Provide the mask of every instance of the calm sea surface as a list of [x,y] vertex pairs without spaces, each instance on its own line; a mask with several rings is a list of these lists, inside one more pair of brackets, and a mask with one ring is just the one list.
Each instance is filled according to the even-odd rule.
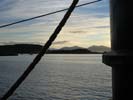
[[[72,55],[54,54],[56,55],[50,54],[44,57],[29,76],[17,90],[9,100],[110,100],[112,91],[111,86],[111,68],[103,64],[102,63],[102,55],[92,55],[87,54],[83,55],[82,54]],[[36,55],[20,55],[18,56],[0,57],[0,97],[4,94],[15,81],[22,73],[33,59]]]

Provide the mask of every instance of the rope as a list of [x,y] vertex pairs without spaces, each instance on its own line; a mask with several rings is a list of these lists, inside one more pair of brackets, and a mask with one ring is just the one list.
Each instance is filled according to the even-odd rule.
[[5,94],[0,100],[7,100],[15,91],[26,78],[35,67],[41,59],[51,45],[53,41],[54,41],[61,30],[70,16],[76,6],[76,4],[77,4],[79,0],[73,0],[73,2],[63,18],[53,33],[50,37],[49,39],[44,46],[37,56],[35,58],[33,61],[24,72],[19,78],[12,86]]
[[[45,14],[34,17],[26,19],[19,21],[11,23],[4,25],[0,26],[0,28],[2,28],[13,25],[17,24],[28,21],[39,18],[43,17],[57,13],[65,11],[69,9],[70,8],[65,8],[67,9],[64,9],[52,12]],[[87,5],[91,4],[102,1],[103,0],[98,0],[94,1],[86,3],[79,5],[76,6],[76,8]]]

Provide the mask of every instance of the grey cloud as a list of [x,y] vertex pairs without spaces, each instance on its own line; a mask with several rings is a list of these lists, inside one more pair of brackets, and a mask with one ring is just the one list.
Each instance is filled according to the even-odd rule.
[[70,33],[78,33],[76,34],[84,33],[88,33],[85,31],[80,31],[74,30],[76,31],[70,31]]
[[68,42],[70,41],[58,41],[53,43],[54,45],[59,44],[63,44]]
[[17,1],[15,0],[0,0],[0,11],[2,12],[10,10],[13,8]]
[[109,28],[111,26],[96,26],[98,27],[93,27],[96,28]]

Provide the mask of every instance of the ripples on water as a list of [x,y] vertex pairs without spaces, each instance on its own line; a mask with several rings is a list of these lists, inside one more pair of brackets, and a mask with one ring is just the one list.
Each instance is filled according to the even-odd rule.
[[[55,55],[51,54],[52,55],[46,55],[36,67],[26,80],[24,82],[17,90],[9,100],[107,100],[111,98],[111,68],[101,63],[101,55],[58,55],[60,54]],[[20,56],[12,57],[0,57],[0,97],[4,94],[20,75],[35,56],[36,55],[18,55]]]

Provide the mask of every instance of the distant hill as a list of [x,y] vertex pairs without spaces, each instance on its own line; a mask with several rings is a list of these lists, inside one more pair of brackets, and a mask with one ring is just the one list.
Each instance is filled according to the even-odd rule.
[[[0,46],[0,56],[16,55],[21,54],[35,54],[39,52],[42,48],[42,46],[41,45],[31,44],[16,44],[12,45],[6,45]],[[106,51],[107,51],[111,50],[107,47],[103,46],[92,46],[87,49],[88,48],[86,48],[75,46],[71,47],[64,47],[60,49],[55,49],[53,48],[48,50],[47,53],[48,54],[95,54],[102,53]]]
[[15,44],[13,45],[6,45],[0,46],[0,56],[7,56],[11,55],[12,57],[12,55],[25,54],[33,54],[37,53],[41,50],[42,46],[41,45],[29,44]]
[[92,54],[93,53],[94,55],[94,52],[89,51],[88,49],[76,48],[66,48],[68,49],[63,48],[63,49],[52,50],[48,50],[47,53],[54,54]]
[[74,46],[70,47],[64,47],[59,50],[72,50],[81,49],[85,49],[85,48],[77,46]]
[[[110,48],[105,46],[98,46],[94,45],[89,47],[88,48],[88,49],[89,51],[94,52],[101,52],[99,53],[110,51]],[[77,46],[74,46],[70,47],[64,47],[59,50],[70,50],[83,49],[87,49],[87,48],[85,48]]]
[[110,50],[110,48],[105,46],[97,46],[93,45],[95,46],[91,46],[87,49],[94,52],[102,52],[100,53],[105,52],[111,51]]

